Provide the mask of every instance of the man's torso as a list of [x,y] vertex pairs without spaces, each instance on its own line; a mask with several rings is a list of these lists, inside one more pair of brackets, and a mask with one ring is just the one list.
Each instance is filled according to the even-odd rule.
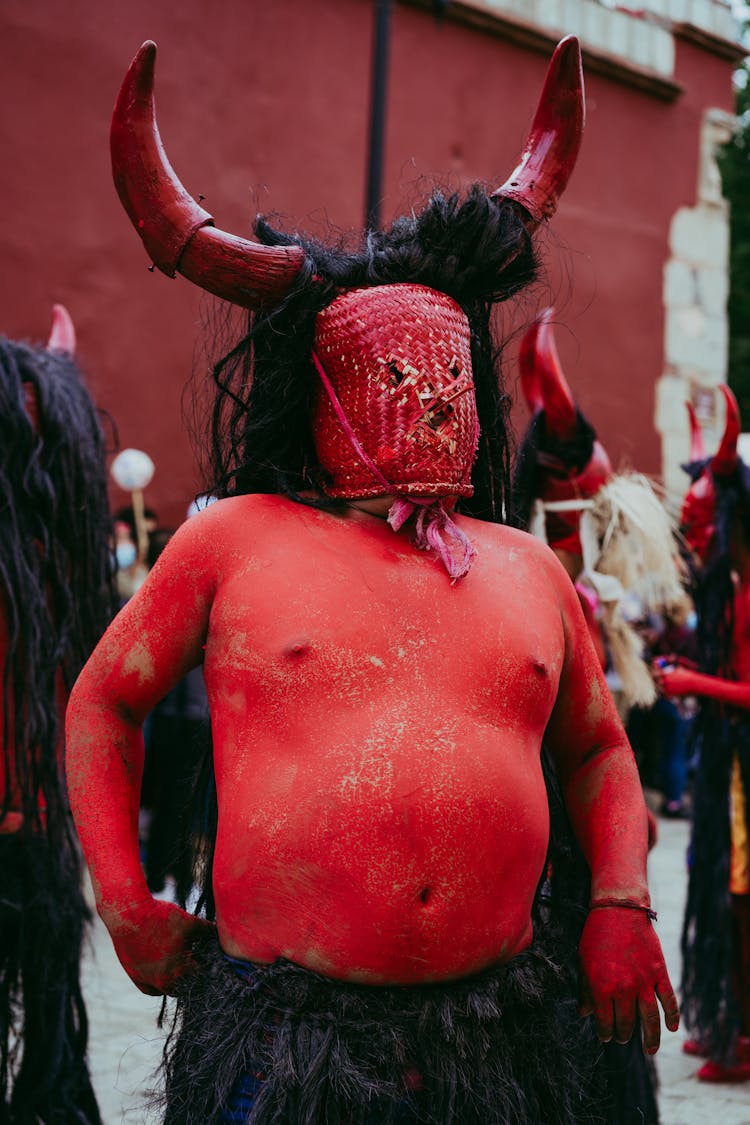
[[548,830],[546,795],[539,762],[540,741],[556,696],[565,643],[559,609],[536,543],[526,535],[472,521],[464,522],[480,553],[468,577],[453,586],[439,563],[410,545],[408,532],[395,535],[383,521],[360,513],[322,514],[274,497],[238,499],[216,552],[218,579],[206,643],[205,672],[212,713],[220,822],[213,873],[221,942],[228,953],[261,962],[283,957],[330,975],[374,983],[419,981],[461,976],[514,955],[530,941],[529,906],[544,864]]

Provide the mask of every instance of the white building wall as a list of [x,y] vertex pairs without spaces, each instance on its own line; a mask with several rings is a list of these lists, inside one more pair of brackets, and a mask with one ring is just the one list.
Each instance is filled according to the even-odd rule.
[[[685,401],[691,399],[703,424],[708,451],[715,448],[723,428],[723,399],[715,387],[727,378],[728,324],[729,217],[715,156],[717,148],[729,138],[735,119],[717,108],[705,112],[702,131],[700,167],[695,206],[678,210],[672,221],[669,236],[670,256],[664,267],[663,296],[665,311],[664,366],[655,391],[655,425],[662,439],[662,473],[667,490],[677,504],[689,482],[679,466],[688,456],[689,434]],[[585,48],[667,81],[674,79],[676,30],[686,27],[732,44],[740,42],[740,28],[728,0],[568,0],[460,0],[465,6],[502,19],[540,28],[553,35],[577,34]]]
[[688,458],[689,440],[685,402],[691,400],[701,421],[708,453],[716,450],[724,424],[723,399],[715,387],[727,379],[728,323],[729,220],[728,205],[722,195],[715,151],[729,139],[734,122],[733,116],[713,108],[705,113],[701,137],[701,156],[696,206],[679,209],[672,218],[669,241],[671,255],[665,265],[663,291],[665,314],[664,370],[656,388],[655,425],[662,438],[662,474],[667,491],[676,503],[685,491],[689,480],[679,466]]
[[462,0],[464,6],[505,19],[509,18],[559,35],[576,34],[588,49],[617,57],[619,61],[651,71],[665,79],[674,75],[675,51],[673,29],[675,24],[684,24],[721,39],[736,43],[739,38],[739,27],[728,0],[636,0],[621,4],[613,0]]

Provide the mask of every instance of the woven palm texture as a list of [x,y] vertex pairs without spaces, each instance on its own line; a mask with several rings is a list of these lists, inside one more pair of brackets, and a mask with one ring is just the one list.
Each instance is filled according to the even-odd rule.
[[[317,392],[314,427],[318,457],[332,480],[325,490],[335,497],[373,497],[391,492],[411,496],[471,496],[470,478],[479,435],[471,362],[469,321],[459,305],[445,294],[420,285],[396,284],[346,291],[317,316],[314,348],[334,395],[321,382]],[[356,448],[357,442],[366,453],[365,459]]]

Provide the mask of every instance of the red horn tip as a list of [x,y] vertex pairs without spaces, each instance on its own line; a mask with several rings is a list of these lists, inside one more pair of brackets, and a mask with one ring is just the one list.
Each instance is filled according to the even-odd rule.
[[538,316],[523,336],[519,350],[519,363],[521,388],[528,407],[532,414],[536,414],[543,409],[544,404],[537,367],[536,359],[537,339],[540,328],[540,319]]
[[719,388],[725,400],[726,408],[725,427],[719,449],[712,459],[711,466],[713,473],[720,476],[728,476],[736,469],[738,460],[737,443],[741,428],[739,407],[736,399],[730,388],[725,384],[720,384]]
[[563,441],[570,439],[575,435],[578,423],[575,402],[571,391],[562,369],[557,351],[552,321],[554,310],[550,308],[542,314],[537,339],[537,362],[545,412],[545,421],[547,432]]
[[162,146],[154,110],[154,69],[156,45],[148,40],[138,51],[127,72],[115,105],[110,136],[113,175],[118,194],[152,261],[168,276],[174,277],[184,249],[197,230],[213,221],[211,216],[192,199],[173,171]]
[[115,105],[110,137],[113,175],[118,194],[153,263],[171,278],[178,271],[208,291],[250,309],[280,303],[298,278],[305,252],[300,247],[269,247],[235,237],[214,228],[213,219],[185,189],[169,163],[159,135],[154,106],[154,68],[157,46],[151,41],[144,42],[128,69]]
[[153,91],[156,55],[156,44],[151,40],[144,42],[136,54],[126,77],[126,84],[128,77],[132,76],[132,84],[135,94],[144,97],[150,97]]
[[47,345],[47,350],[74,354],[76,349],[76,336],[74,324],[68,310],[61,304],[57,303],[53,305],[51,330]]
[[690,443],[689,462],[694,462],[706,459],[706,451],[702,432],[695,409],[691,401],[685,403],[688,413],[690,432]]
[[519,163],[510,177],[493,195],[516,201],[525,209],[536,224],[552,216],[572,174],[579,151],[585,119],[584,85],[580,45],[576,36],[571,35],[563,39],[556,48],[549,65],[532,125]]

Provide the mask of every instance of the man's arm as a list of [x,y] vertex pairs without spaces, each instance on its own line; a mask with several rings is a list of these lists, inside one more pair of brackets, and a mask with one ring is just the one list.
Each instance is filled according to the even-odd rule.
[[172,905],[152,899],[141,867],[138,844],[138,814],[144,755],[142,723],[149,711],[189,669],[200,663],[215,582],[216,530],[217,514],[210,509],[183,526],[167,547],[142,588],[116,617],[84,668],[72,692],[67,714],[67,780],[71,806],[92,878],[98,910],[111,935],[120,960],[138,987],[149,994],[164,991],[189,965],[190,944],[205,925]]
[[661,667],[656,662],[652,666],[652,673],[657,684],[664,695],[680,697],[690,695],[706,698],[742,709],[750,709],[750,683],[734,681],[696,671],[687,667],[678,666],[673,668]]
[[632,1034],[636,1013],[640,1012],[646,1049],[653,1053],[659,1046],[660,1020],[656,997],[663,1003],[667,1028],[676,1030],[679,1020],[678,1007],[648,911],[650,904],[646,875],[648,838],[646,809],[636,764],[590,639],[577,598],[565,573],[554,563],[552,579],[559,594],[566,649],[557,699],[545,736],[557,766],[570,819],[591,870],[591,905],[580,946],[582,982],[582,1014],[593,1014],[600,1038],[626,1042]]

